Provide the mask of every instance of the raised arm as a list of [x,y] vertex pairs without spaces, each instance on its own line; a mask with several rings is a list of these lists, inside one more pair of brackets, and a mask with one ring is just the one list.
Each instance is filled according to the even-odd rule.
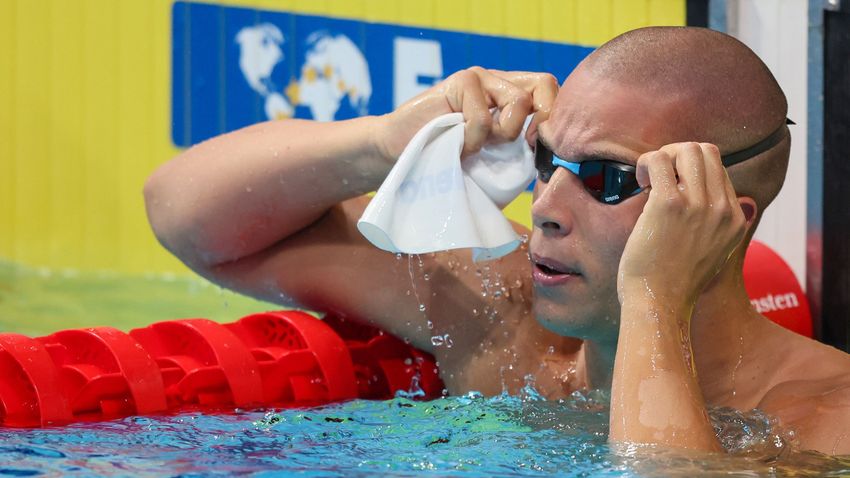
[[386,126],[386,117],[366,117],[335,123],[323,123],[300,120],[272,121],[247,127],[200,143],[160,167],[149,179],[145,187],[145,199],[152,228],[163,245],[193,269],[202,271],[219,264],[236,261],[261,251],[305,228],[327,212],[333,205],[376,189],[394,163],[378,142],[378,131]]
[[[269,122],[228,133],[192,147],[154,172],[144,188],[149,219],[156,235],[165,246],[195,271],[219,284],[268,301],[342,313],[369,321],[429,349],[431,332],[425,326],[430,319],[457,317],[459,311],[480,310],[480,278],[476,284],[453,273],[442,274],[442,280],[413,284],[413,268],[406,258],[399,259],[368,244],[354,227],[368,200],[360,195],[378,188],[411,137],[428,121],[444,113],[462,112],[466,120],[464,154],[478,150],[487,141],[503,141],[516,138],[530,112],[540,112],[532,127],[545,117],[559,87],[551,74],[513,73],[474,68],[456,73],[388,115],[331,123],[295,120]],[[446,266],[446,256],[422,257],[426,271]],[[453,268],[467,270],[468,254],[453,255]],[[514,267],[522,261],[510,259],[492,267]],[[492,122],[491,107],[503,110],[498,122]],[[421,313],[419,305],[426,305],[429,315]],[[469,275],[474,278],[475,267],[469,267]]]
[[[266,122],[216,137],[193,147],[159,168],[149,179],[145,187],[145,198],[150,221],[156,235],[166,247],[192,268],[201,269],[241,259],[263,250],[312,224],[334,205],[377,189],[411,137],[430,119],[445,113],[462,111],[467,121],[464,153],[476,152],[486,141],[505,141],[517,137],[527,114],[539,110],[546,114],[558,87],[551,75],[499,72],[474,68],[457,73],[388,115],[330,123],[296,120]],[[488,109],[497,106],[503,109],[501,120],[494,125]]]
[[690,336],[690,320],[696,301],[705,287],[725,264],[731,253],[743,237],[746,222],[715,145],[681,142],[644,155],[638,161],[638,180],[643,187],[650,185],[648,201],[627,243],[620,265],[618,283],[621,306],[621,324],[612,385],[610,435],[611,441],[655,444],[712,451],[721,449],[709,419],[694,367]]

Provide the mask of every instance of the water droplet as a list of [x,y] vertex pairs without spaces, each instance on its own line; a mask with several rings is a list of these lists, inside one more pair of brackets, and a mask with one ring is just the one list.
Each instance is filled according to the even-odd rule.
[[449,348],[453,345],[453,343],[448,333],[444,335],[436,335],[431,337],[431,341],[432,345],[436,346],[440,346],[445,345]]
[[425,304],[419,304],[419,310],[420,312],[424,312],[426,311],[426,307]]

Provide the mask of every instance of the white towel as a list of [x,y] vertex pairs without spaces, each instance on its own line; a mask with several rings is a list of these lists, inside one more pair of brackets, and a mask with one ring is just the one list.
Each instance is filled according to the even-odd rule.
[[486,146],[478,153],[461,162],[460,156],[464,142],[464,121],[461,112],[438,117],[426,124],[411,140],[364,212],[357,225],[360,232],[378,248],[396,253],[419,254],[461,248],[473,248],[473,261],[491,260],[506,255],[518,247],[520,239],[500,210],[529,185],[535,176],[533,154],[522,134],[513,142]]

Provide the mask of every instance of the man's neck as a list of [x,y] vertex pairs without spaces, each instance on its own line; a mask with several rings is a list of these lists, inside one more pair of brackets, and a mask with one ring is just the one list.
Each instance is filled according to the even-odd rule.
[[708,404],[748,408],[753,406],[763,381],[750,380],[749,371],[761,365],[758,359],[761,348],[771,339],[767,320],[753,309],[743,284],[740,268],[728,266],[699,299],[691,319],[690,335],[701,388]]
[[583,346],[582,354],[583,368],[586,374],[585,381],[588,388],[610,390],[612,381],[614,363],[617,347],[616,341],[612,343],[598,342],[597,341],[585,340]]
[[[729,278],[721,278],[708,290],[700,297],[695,306],[691,320],[691,339],[695,347],[710,344],[731,344],[740,339],[741,335],[748,333],[750,326],[754,320],[753,310],[748,296],[742,282],[738,282],[734,275]],[[709,350],[719,355],[727,355],[729,350]]]

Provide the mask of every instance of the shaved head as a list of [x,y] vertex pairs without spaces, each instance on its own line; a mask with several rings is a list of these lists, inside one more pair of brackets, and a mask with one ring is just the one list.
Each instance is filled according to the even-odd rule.
[[[713,30],[688,27],[648,27],[624,33],[595,50],[578,68],[600,81],[611,81],[628,88],[636,94],[663,101],[669,110],[670,126],[668,140],[709,142],[718,146],[724,155],[753,145],[783,126],[787,112],[787,100],[775,78],[757,55],[737,39]],[[786,136],[780,144],[756,157],[728,169],[738,196],[752,196],[759,208],[759,218],[764,208],[774,199],[784,181],[790,147],[790,138]]]
[[745,45],[733,37],[708,29],[680,27],[651,27],[631,31],[616,37],[592,53],[582,65],[596,76],[621,83],[652,96],[663,95],[680,103],[682,107],[679,115],[680,127],[693,141],[713,142],[725,153],[742,149],[764,138],[783,124],[787,111],[787,104],[784,94],[766,65]]

